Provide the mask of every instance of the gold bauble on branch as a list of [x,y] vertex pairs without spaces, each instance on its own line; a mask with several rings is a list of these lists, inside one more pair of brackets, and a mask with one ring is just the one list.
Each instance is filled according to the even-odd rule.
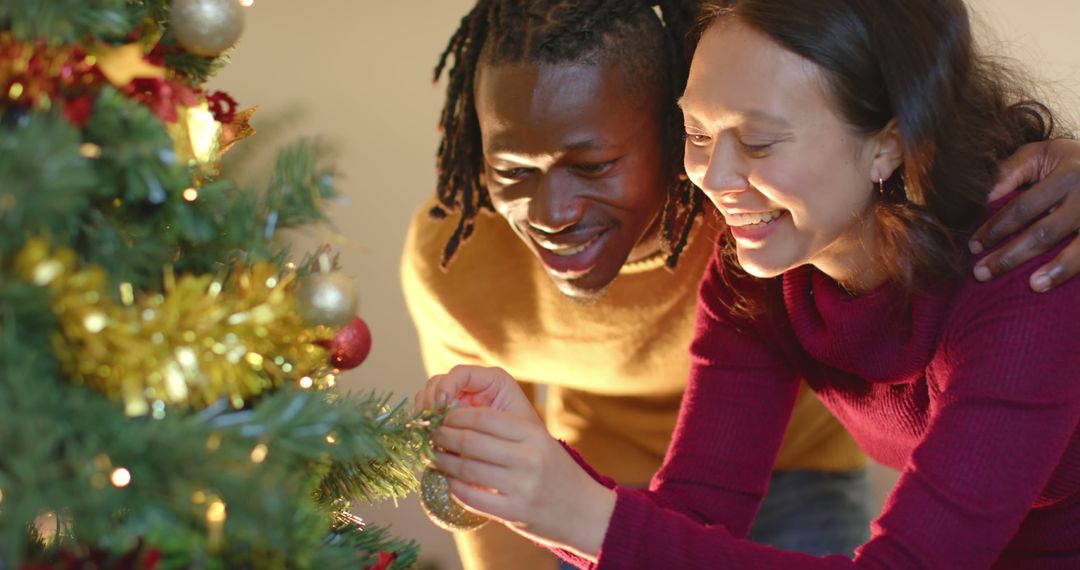
[[311,326],[321,325],[334,328],[338,328],[350,323],[357,311],[358,299],[354,286],[350,279],[337,271],[311,273],[302,280],[296,294],[296,308],[302,319]]
[[487,523],[490,519],[464,509],[451,495],[446,477],[441,473],[428,467],[422,475],[420,497],[421,505],[431,521],[438,526],[449,531],[468,531],[478,529]]
[[234,45],[241,35],[244,24],[244,10],[238,0],[172,0],[170,27],[178,42],[186,51],[201,56],[216,57]]

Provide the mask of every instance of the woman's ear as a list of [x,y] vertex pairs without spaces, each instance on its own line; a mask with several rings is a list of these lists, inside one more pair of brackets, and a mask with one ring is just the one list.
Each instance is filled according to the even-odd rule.
[[873,137],[873,157],[870,175],[874,184],[881,180],[888,180],[903,162],[903,151],[901,134],[895,119],[891,119],[883,129]]

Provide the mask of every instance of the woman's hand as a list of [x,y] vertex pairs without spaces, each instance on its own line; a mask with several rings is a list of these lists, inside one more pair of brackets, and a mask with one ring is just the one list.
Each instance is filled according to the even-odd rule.
[[586,558],[595,560],[601,546],[615,502],[615,493],[591,478],[549,433],[513,379],[501,369],[458,367],[446,375],[434,378],[425,390],[438,394],[458,394],[457,400],[466,405],[452,410],[431,439],[435,447],[435,467],[448,476],[451,493],[468,509],[497,519],[513,530],[537,541],[569,549]]
[[1030,278],[1031,288],[1042,293],[1072,278],[1080,271],[1080,239],[1075,238],[1080,225],[1080,142],[1065,138],[1027,144],[1001,164],[998,181],[990,195],[990,201],[998,199],[1025,184],[1036,183],[998,212],[975,233],[970,244],[972,252],[977,254],[987,248],[993,248],[1005,239],[1024,230],[1006,244],[979,261],[974,270],[976,278],[983,281],[1004,273],[1070,238],[1071,243],[1052,260],[1035,271]]
[[519,415],[536,417],[536,414],[528,398],[514,379],[502,369],[460,365],[451,369],[448,373],[432,376],[424,387],[414,397],[414,406],[416,410],[444,408],[452,404],[471,406],[484,406],[511,412]]

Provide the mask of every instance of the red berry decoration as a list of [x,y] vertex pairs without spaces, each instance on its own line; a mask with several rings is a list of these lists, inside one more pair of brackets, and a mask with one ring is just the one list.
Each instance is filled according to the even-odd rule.
[[397,554],[392,552],[380,551],[379,553],[378,560],[373,564],[368,566],[365,570],[388,570],[396,560]]
[[338,331],[329,346],[331,353],[330,362],[337,369],[351,369],[360,365],[366,358],[371,350],[372,338],[370,330],[365,322],[360,317],[353,317],[351,322]]

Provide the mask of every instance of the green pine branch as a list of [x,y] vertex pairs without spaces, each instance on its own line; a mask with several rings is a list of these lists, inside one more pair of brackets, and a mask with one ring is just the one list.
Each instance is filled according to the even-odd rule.
[[167,68],[173,71],[183,78],[190,86],[200,86],[219,72],[230,63],[229,51],[217,57],[208,57],[189,53],[177,44],[175,39],[170,32],[161,37],[159,42],[165,53],[164,64]]
[[0,117],[0,256],[8,257],[31,236],[44,233],[60,244],[72,244],[79,233],[82,217],[98,190],[98,175],[91,162],[80,153],[81,137],[78,129],[56,113],[44,114],[32,113],[19,109],[7,109]]
[[85,41],[91,37],[110,42],[119,42],[133,32],[142,13],[129,8],[127,0],[6,0],[0,4],[0,30],[10,30],[16,40],[31,42],[37,40],[44,40],[51,44],[71,44]]

